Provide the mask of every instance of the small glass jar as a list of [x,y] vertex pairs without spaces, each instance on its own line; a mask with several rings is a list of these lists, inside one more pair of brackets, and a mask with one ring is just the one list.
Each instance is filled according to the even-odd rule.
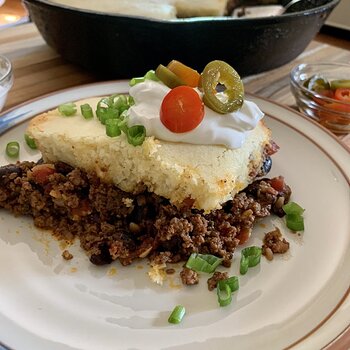
[[13,84],[13,79],[12,66],[10,60],[4,56],[0,55],[0,111],[1,111],[5,104],[9,90],[10,90]]

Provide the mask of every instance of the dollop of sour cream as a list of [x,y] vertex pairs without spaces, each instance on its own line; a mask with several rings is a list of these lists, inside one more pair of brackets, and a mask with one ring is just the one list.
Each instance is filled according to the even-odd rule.
[[[248,132],[254,129],[264,114],[255,103],[245,100],[240,110],[229,114],[220,114],[205,106],[205,113],[202,122],[194,129],[188,132],[180,133],[173,133],[164,126],[160,119],[160,111],[162,102],[164,98],[171,89],[164,85],[163,83],[150,80],[145,80],[145,82],[139,83],[130,88],[129,94],[134,98],[135,104],[129,108],[129,125],[143,125],[146,129],[146,135],[154,137],[161,140],[173,142],[179,142],[193,144],[218,145],[222,145],[232,149],[240,148],[243,144],[246,138]],[[201,96],[200,92],[196,90],[199,94]]]

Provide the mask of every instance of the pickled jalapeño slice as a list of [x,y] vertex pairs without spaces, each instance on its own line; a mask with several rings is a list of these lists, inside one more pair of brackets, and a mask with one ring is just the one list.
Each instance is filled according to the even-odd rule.
[[[204,69],[201,76],[201,86],[204,94],[203,99],[204,103],[210,108],[219,113],[224,114],[234,112],[241,108],[244,100],[244,90],[242,80],[238,74],[230,65],[222,61],[216,60],[209,63]],[[217,88],[219,84],[223,85],[224,89],[222,92],[218,92]]]

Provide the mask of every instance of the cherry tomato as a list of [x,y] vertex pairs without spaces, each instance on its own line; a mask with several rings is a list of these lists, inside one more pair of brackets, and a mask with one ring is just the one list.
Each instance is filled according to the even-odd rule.
[[335,94],[334,95],[335,99],[339,100],[340,101],[349,102],[350,104],[350,88],[339,88],[335,90]]
[[190,87],[186,86],[178,86],[170,91],[163,99],[160,112],[160,120],[166,128],[175,133],[181,133],[190,131],[196,128],[201,122],[204,116],[204,105],[200,97],[196,91]]

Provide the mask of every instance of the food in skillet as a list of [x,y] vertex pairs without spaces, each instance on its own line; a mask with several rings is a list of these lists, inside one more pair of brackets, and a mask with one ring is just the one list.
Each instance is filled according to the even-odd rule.
[[140,258],[149,258],[154,265],[188,260],[192,253],[210,254],[218,257],[224,266],[229,266],[236,247],[248,240],[256,221],[273,213],[283,216],[282,206],[288,202],[291,192],[282,177],[270,179],[262,178],[271,168],[271,156],[278,148],[271,138],[271,132],[262,122],[263,114],[255,104],[245,99],[242,82],[233,68],[223,61],[211,61],[201,74],[177,61],[173,61],[166,67],[161,65],[154,71],[147,72],[144,77],[131,79],[129,95],[115,95],[103,98],[93,98],[63,105],[54,110],[36,117],[31,121],[27,131],[27,141],[42,152],[43,162],[23,162],[2,167],[0,175],[0,206],[18,215],[31,215],[37,227],[51,230],[56,237],[69,240],[79,238],[82,248],[87,251],[92,263],[99,265],[118,260],[125,266]]
[[283,7],[273,0],[102,0],[98,1],[92,0],[51,0],[54,4],[62,5],[85,10],[130,16],[137,16],[163,20],[170,20],[178,18],[201,17],[213,17],[224,16],[245,17],[257,17],[274,15],[278,15],[282,13]]
[[226,0],[141,0],[104,0],[100,1],[90,0],[50,0],[54,3],[81,9],[85,9],[96,12],[102,12],[132,16],[138,16],[166,20],[187,17],[210,16],[223,16],[226,10]]

